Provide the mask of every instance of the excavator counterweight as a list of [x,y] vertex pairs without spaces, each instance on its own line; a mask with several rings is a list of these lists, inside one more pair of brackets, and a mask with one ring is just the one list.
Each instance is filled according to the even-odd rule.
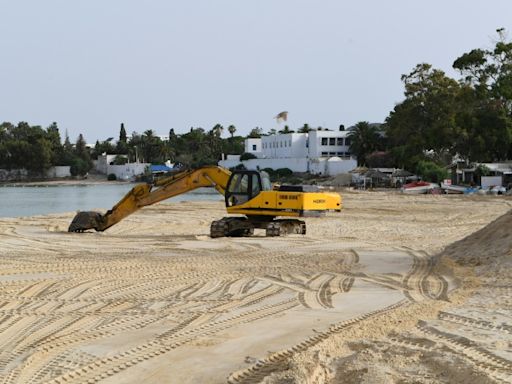
[[141,208],[201,187],[213,187],[224,196],[227,213],[243,215],[226,217],[213,222],[210,229],[211,238],[227,236],[251,236],[256,228],[265,229],[267,237],[293,233],[306,234],[306,223],[292,217],[320,216],[329,211],[341,211],[341,196],[336,193],[320,192],[317,187],[299,186],[272,186],[266,173],[249,170],[230,171],[219,166],[208,166],[192,170],[186,170],[156,181],[152,184],[138,184],[129,192],[111,209],[104,214],[92,211],[78,212],[69,226],[68,232],[82,232],[92,229],[99,231],[105,230]]

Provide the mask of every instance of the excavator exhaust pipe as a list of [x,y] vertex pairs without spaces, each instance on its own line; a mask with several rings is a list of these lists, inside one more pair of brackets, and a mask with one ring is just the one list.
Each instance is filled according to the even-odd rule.
[[83,232],[90,229],[94,229],[98,232],[102,218],[102,216],[100,213],[92,211],[85,211],[83,212],[78,212],[72,221],[68,229],[68,232]]

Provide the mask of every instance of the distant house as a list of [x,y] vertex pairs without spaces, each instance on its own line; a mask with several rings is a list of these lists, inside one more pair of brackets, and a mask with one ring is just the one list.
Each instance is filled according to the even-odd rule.
[[490,172],[489,176],[501,177],[502,185],[506,186],[512,183],[512,162],[494,163],[476,163],[469,165],[462,161],[451,164],[452,182],[456,184],[469,184],[479,182],[476,179],[476,175],[477,167],[482,166],[486,167]]
[[275,169],[288,168],[295,172],[307,172],[322,175],[335,175],[348,172],[357,167],[357,162],[350,152],[350,131],[341,130],[337,131],[321,130],[314,130],[307,133],[290,133],[265,136],[258,138],[249,138],[245,140],[245,152],[251,153],[258,158],[241,161],[239,155],[228,155],[227,159],[221,160],[218,164],[229,169],[243,163],[247,169],[258,169],[270,168]]
[[133,163],[128,163],[121,165],[114,165],[113,163],[115,159],[118,155],[112,155],[104,154],[98,156],[98,160],[94,161],[97,172],[105,175],[112,174],[116,175],[117,180],[131,180],[140,175],[144,173],[146,169],[151,164],[145,163],[141,163],[137,162]]

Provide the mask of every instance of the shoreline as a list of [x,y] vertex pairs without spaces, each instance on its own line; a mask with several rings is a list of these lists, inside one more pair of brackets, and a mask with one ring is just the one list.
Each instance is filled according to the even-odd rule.
[[100,185],[104,185],[137,184],[138,182],[115,180],[107,180],[106,178],[71,179],[54,179],[48,180],[32,181],[0,182],[0,187],[38,187],[61,186],[77,186]]

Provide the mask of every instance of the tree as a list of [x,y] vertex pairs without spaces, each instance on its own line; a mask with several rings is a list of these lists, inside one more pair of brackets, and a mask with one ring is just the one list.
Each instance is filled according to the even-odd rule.
[[296,131],[290,130],[290,129],[288,125],[285,125],[283,130],[280,130],[279,133],[284,134],[294,133]]
[[461,83],[465,90],[462,112],[458,115],[459,123],[464,126],[465,131],[459,144],[458,149],[473,161],[497,161],[506,159],[512,156],[512,42],[507,40],[504,28],[502,28],[497,30],[498,37],[493,50],[474,49],[462,55],[454,61],[453,67],[459,71],[463,77]]
[[412,169],[419,160],[424,157],[425,151],[447,152],[453,155],[457,154],[457,141],[462,137],[461,126],[457,124],[457,115],[460,105],[460,98],[462,94],[462,89],[458,82],[446,76],[443,71],[433,69],[431,65],[423,63],[416,66],[410,74],[401,76],[405,87],[405,100],[397,105],[386,120],[386,133],[394,155],[401,166],[406,166]]
[[78,137],[75,145],[74,152],[75,157],[71,165],[76,171],[78,175],[85,175],[92,167],[92,163],[89,150],[87,147],[86,142],[81,132]]
[[262,136],[263,132],[262,128],[258,127],[254,127],[250,132],[248,136],[248,138],[260,138]]
[[236,127],[233,125],[229,125],[227,129],[231,136],[232,139],[234,135],[234,134],[236,131]]
[[212,128],[212,132],[215,136],[220,138],[224,129],[224,128],[221,124],[217,124]]
[[51,165],[58,165],[62,157],[63,147],[61,143],[61,139],[59,129],[56,122],[53,122],[46,130],[46,138],[50,144],[52,153],[51,158]]
[[356,155],[358,164],[360,165],[364,165],[366,161],[366,157],[370,154],[378,150],[380,146],[380,140],[381,136],[379,133],[378,129],[375,125],[371,125],[365,121],[357,123],[352,131],[347,135],[350,139],[350,150],[352,154]]
[[126,143],[127,143],[127,134],[124,125],[124,123],[121,123],[119,138],[119,142]]
[[309,124],[305,123],[300,129],[299,127],[298,133],[307,133],[313,129],[309,127]]

